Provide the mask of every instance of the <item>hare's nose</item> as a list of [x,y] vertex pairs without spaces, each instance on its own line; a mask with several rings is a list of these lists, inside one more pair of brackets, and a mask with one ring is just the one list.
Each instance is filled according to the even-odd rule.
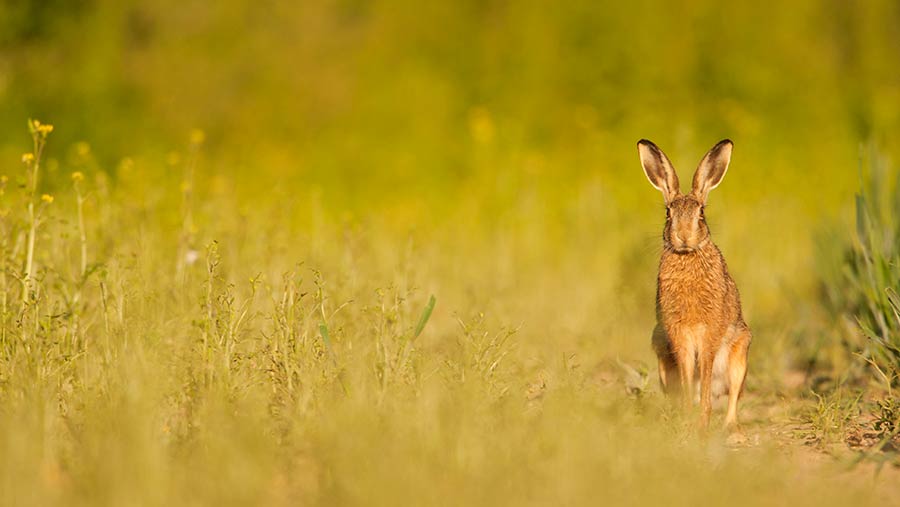
[[684,243],[684,241],[680,234],[677,231],[675,234],[674,232],[674,237],[677,243]]

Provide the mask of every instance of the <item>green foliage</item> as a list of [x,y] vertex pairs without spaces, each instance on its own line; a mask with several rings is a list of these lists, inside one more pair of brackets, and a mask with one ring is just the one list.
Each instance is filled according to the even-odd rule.
[[823,302],[829,312],[854,320],[859,326],[860,333],[847,332],[842,337],[848,354],[858,354],[872,364],[879,374],[879,381],[895,382],[900,370],[900,246],[900,180],[888,162],[876,150],[870,150],[860,164],[860,190],[856,197],[855,233],[849,242],[833,241],[833,248],[841,248],[843,252],[836,268],[823,271],[831,276],[823,280]]
[[[527,227],[515,226],[490,243],[473,234],[471,221],[455,219],[460,229],[427,229],[398,235],[391,223],[350,224],[315,204],[314,194],[300,195],[310,206],[296,215],[284,212],[284,200],[260,201],[235,214],[239,191],[198,174],[195,160],[185,160],[180,167],[190,185],[147,185],[138,173],[125,171],[114,184],[99,170],[72,173],[70,191],[39,199],[33,184],[2,195],[5,263],[0,336],[0,496],[9,504],[355,504],[595,503],[598,490],[611,503],[694,505],[702,499],[742,497],[742,505],[765,504],[776,499],[818,505],[859,500],[859,488],[785,479],[790,460],[761,448],[731,455],[717,436],[706,442],[678,426],[641,367],[597,359],[648,354],[645,322],[614,324],[622,338],[587,336],[583,345],[572,323],[599,330],[611,322],[596,308],[615,308],[620,285],[596,283],[620,255],[610,251],[588,263],[579,249],[565,254],[579,270],[537,270],[559,254],[536,240]],[[547,310],[547,301],[562,301],[579,293],[586,303]],[[620,373],[612,385],[596,378],[605,363]],[[31,277],[24,277],[30,233],[35,237]],[[538,245],[526,256],[508,244]],[[39,159],[26,157],[25,172],[32,175]],[[419,286],[442,296],[423,299]],[[304,265],[296,246],[316,269]]]
[[817,399],[815,405],[808,407],[801,416],[808,428],[805,432],[804,439],[816,445],[823,446],[843,442],[851,425],[861,413],[861,392],[851,392],[843,387],[839,387],[826,394],[813,393]]

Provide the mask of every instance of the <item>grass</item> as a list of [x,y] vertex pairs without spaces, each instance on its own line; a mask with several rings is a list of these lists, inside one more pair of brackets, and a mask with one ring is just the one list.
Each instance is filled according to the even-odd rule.
[[813,392],[817,402],[806,410],[804,417],[810,432],[804,437],[817,445],[826,445],[845,442],[848,429],[858,418],[862,409],[861,405],[862,393],[848,393],[844,387],[839,387],[833,391],[824,395]]
[[821,294],[823,307],[833,316],[853,325],[849,333],[840,333],[840,342],[845,353],[857,355],[864,360],[860,364],[869,366],[871,374],[879,384],[895,385],[900,374],[900,282],[900,226],[895,218],[900,207],[900,187],[887,159],[874,148],[869,148],[861,157],[859,173],[860,189],[855,201],[855,232],[844,240],[823,242]]
[[[0,366],[0,481],[4,504],[465,504],[630,503],[668,502],[678,505],[741,498],[740,504],[836,505],[877,503],[875,492],[827,463],[812,464],[782,449],[801,442],[773,437],[766,412],[761,377],[775,374],[761,366],[751,375],[744,418],[752,444],[728,444],[724,434],[697,435],[691,414],[681,415],[664,401],[649,376],[652,293],[641,287],[647,308],[636,311],[609,269],[631,253],[607,249],[561,248],[538,241],[534,230],[517,225],[484,235],[456,216],[433,229],[405,229],[368,217],[358,220],[332,216],[309,195],[283,196],[247,209],[237,188],[225,182],[147,185],[138,169],[112,183],[102,171],[72,173],[68,192],[38,199],[42,151],[24,164],[32,179],[3,195],[7,280],[5,287]],[[837,438],[855,403],[822,397],[807,422],[820,440]],[[647,269],[644,283],[652,284],[652,252],[631,273]],[[202,180],[195,158],[185,161],[184,173]],[[762,343],[754,357],[773,346]]]

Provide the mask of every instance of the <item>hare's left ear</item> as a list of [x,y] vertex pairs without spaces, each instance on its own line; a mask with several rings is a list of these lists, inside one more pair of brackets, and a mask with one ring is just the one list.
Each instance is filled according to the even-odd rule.
[[693,177],[692,193],[700,202],[705,203],[707,199],[709,192],[720,184],[727,170],[730,160],[733,148],[733,144],[730,140],[726,139],[716,144],[704,157],[701,161]]

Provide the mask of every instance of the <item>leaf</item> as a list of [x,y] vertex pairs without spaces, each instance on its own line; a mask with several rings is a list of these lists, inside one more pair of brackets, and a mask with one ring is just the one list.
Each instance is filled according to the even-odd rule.
[[320,323],[319,327],[320,335],[322,336],[323,342],[325,346],[329,353],[333,356],[333,351],[331,346],[331,342],[329,334],[328,329],[325,323]]
[[436,299],[434,295],[431,295],[428,303],[424,309],[423,312],[415,329],[413,338],[416,338],[420,335],[428,321],[431,315],[433,310],[436,303]]
[[869,253],[869,239],[866,216],[866,204],[865,197],[861,194],[856,194],[856,224],[857,234],[861,246],[865,255],[868,259]]

